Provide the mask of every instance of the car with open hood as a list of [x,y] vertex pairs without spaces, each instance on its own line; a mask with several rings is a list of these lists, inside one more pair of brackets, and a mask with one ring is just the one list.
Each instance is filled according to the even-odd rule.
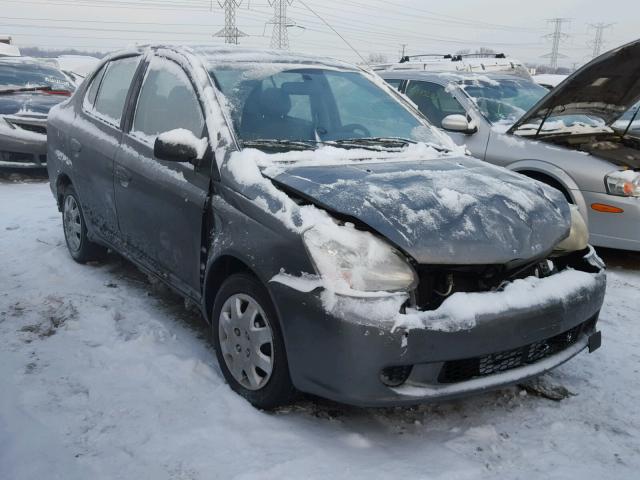
[[550,92],[529,80],[490,72],[479,74],[459,72],[389,71],[380,72],[382,77],[391,82],[410,98],[431,122],[447,131],[457,144],[466,146],[474,156],[532,177],[562,191],[568,201],[577,206],[588,224],[591,244],[598,246],[640,251],[640,114],[640,41],[635,41],[600,56],[578,70]]
[[75,88],[69,79],[58,69],[41,61],[25,57],[1,57],[0,62],[0,166],[23,167],[42,167],[46,162],[47,139],[46,122],[48,113],[51,108],[71,96]]
[[424,119],[414,107],[373,73],[334,60],[242,48],[149,46],[118,53],[106,58],[81,86],[71,100],[54,108],[49,117],[49,175],[51,188],[62,215],[64,235],[71,256],[80,263],[99,258],[111,247],[197,305],[210,326],[220,368],[230,386],[259,408],[270,408],[288,402],[298,390],[355,405],[400,405],[454,397],[514,383],[554,368],[585,349],[596,350],[601,340],[596,326],[606,284],[603,264],[586,242],[586,225],[558,191],[536,181],[470,157]]

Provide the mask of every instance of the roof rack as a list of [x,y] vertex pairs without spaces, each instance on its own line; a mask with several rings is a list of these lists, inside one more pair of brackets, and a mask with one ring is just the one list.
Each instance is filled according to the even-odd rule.
[[411,60],[415,58],[432,57],[438,59],[452,59],[452,55],[448,54],[420,54],[422,55],[417,55],[405,56],[401,57],[399,63],[407,63],[411,61]]

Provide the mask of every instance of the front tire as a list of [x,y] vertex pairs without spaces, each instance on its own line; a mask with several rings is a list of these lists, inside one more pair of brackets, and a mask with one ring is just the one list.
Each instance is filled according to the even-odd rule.
[[214,342],[219,365],[227,382],[233,390],[242,396],[257,408],[268,410],[290,403],[294,398],[295,390],[291,382],[284,343],[276,313],[266,289],[255,277],[244,273],[231,275],[222,285],[216,297],[212,313],[212,323]]
[[67,185],[63,193],[62,204],[63,228],[66,242],[69,253],[76,262],[84,264],[90,261],[101,260],[106,256],[107,249],[90,241],[87,236],[87,231],[86,224],[78,196],[73,186]]

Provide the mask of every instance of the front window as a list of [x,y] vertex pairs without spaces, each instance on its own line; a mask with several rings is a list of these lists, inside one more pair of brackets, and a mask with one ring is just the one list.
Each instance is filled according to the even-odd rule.
[[518,78],[500,79],[495,79],[483,76],[471,79],[467,79],[459,83],[461,88],[475,103],[485,118],[494,125],[511,126],[549,92],[547,89],[530,81]]
[[406,94],[418,107],[421,112],[433,124],[440,127],[444,118],[451,115],[462,115],[466,117],[467,113],[457,100],[443,86],[429,82],[421,81],[411,81],[406,90]]
[[190,131],[198,138],[203,137],[204,127],[204,117],[196,94],[188,77],[179,65],[169,60],[154,57],[150,63],[138,100],[133,124],[132,133],[153,143],[158,134],[180,128]]
[[212,74],[228,100],[234,125],[238,136],[245,146],[256,146],[257,142],[267,140],[274,142],[298,142],[313,145],[326,143],[346,146],[351,141],[360,145],[367,141],[396,140],[406,142],[424,142],[439,145],[443,143],[441,136],[384,88],[357,71],[342,71],[318,68],[289,68],[275,64],[255,66],[243,68],[236,66],[214,68]]
[[25,89],[41,89],[45,91],[60,92],[70,93],[74,91],[74,86],[62,72],[50,66],[46,65],[23,61],[0,62],[0,91],[5,91]]

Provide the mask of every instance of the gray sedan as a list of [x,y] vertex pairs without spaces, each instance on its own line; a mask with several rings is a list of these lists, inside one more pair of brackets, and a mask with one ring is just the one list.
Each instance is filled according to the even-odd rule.
[[394,71],[380,72],[381,76],[407,95],[431,122],[447,131],[457,144],[466,146],[474,156],[521,173],[559,189],[569,201],[577,206],[588,224],[591,244],[598,246],[640,251],[640,134],[638,113],[640,96],[640,40],[603,55],[582,68],[551,92],[527,79],[507,74],[442,73],[419,71]]

